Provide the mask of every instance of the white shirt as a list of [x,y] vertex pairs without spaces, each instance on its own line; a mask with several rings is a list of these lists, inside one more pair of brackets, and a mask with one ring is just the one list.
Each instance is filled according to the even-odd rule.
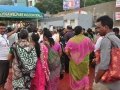
[[59,42],[59,35],[60,34],[57,33],[53,34],[52,38],[53,38],[55,42]]
[[99,37],[95,45],[95,49],[94,52],[100,49],[101,42],[103,38],[104,37]]
[[[95,52],[100,49],[101,42],[103,38],[101,35],[97,40],[95,46],[94,52]],[[95,77],[96,75],[97,74],[99,65],[96,65],[95,70]]]
[[41,34],[38,42],[41,43],[39,42],[43,41],[43,34]]
[[7,57],[9,53],[9,48],[10,50],[9,46],[9,42],[7,38],[7,37],[6,33],[5,35],[1,35],[0,33],[0,60],[7,60]]

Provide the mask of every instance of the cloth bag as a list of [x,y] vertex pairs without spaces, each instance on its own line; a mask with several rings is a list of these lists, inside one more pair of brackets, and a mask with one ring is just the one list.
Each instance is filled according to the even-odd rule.
[[106,83],[108,83],[120,80],[120,48],[112,48],[111,51],[111,59],[109,68],[102,77],[101,80]]
[[[120,48],[114,47],[111,48],[111,54],[110,52],[111,56],[110,54],[111,58],[109,66],[109,68],[101,78],[101,81],[105,83],[109,83],[114,82],[120,80]],[[99,50],[95,53],[96,57],[96,61],[98,65],[100,62],[100,50]],[[112,45],[112,41],[108,38],[111,42]]]

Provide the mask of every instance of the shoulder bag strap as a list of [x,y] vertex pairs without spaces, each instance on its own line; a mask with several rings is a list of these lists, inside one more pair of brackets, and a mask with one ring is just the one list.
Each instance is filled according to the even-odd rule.
[[[112,43],[115,41],[112,41],[109,37],[105,37],[108,38],[110,40],[111,44],[111,48],[113,48],[115,45]],[[119,48],[118,45],[116,45],[118,47],[115,48]],[[116,44],[116,43],[115,42],[115,44]]]
[[[13,45],[14,55],[16,55],[16,59],[19,65],[18,66],[19,69],[21,70],[22,66],[23,68],[22,63],[18,54],[17,49],[17,45],[19,44],[16,43],[14,44]],[[23,71],[21,71],[21,72],[22,72]]]

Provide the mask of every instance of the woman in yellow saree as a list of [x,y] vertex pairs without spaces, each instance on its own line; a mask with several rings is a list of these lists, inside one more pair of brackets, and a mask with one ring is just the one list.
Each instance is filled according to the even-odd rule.
[[72,89],[73,90],[89,90],[89,80],[88,76],[89,72],[89,56],[90,52],[92,52],[94,48],[94,45],[90,39],[82,34],[82,27],[80,26],[76,26],[74,30],[75,30],[75,36],[70,39],[67,43],[65,49],[66,54],[69,56],[70,60],[69,65],[70,81],[70,85]]

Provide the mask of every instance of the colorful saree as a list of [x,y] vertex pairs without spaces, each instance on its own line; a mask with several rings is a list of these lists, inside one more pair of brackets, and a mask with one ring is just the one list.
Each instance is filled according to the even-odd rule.
[[39,57],[36,65],[35,76],[32,81],[31,83],[31,87],[30,90],[45,90],[46,84],[49,79],[49,74],[50,74],[47,61],[48,59],[48,51],[47,47],[43,44],[40,45],[41,53],[40,59]]
[[65,50],[68,56],[69,54],[70,56],[69,68],[70,78],[70,85],[72,89],[73,90],[89,90],[89,80],[88,76],[89,70],[89,55],[92,50],[93,52],[94,46],[91,40],[83,35],[79,34],[80,35],[77,35],[72,38],[68,41],[66,45]]
[[10,53],[14,55],[15,59],[14,57],[13,64],[13,79],[12,83],[13,87],[13,90],[28,90],[30,89],[31,81],[34,75],[35,67],[36,67],[37,57],[36,52],[34,46],[30,44],[27,40],[20,40],[22,41],[17,42],[19,43],[13,44],[13,48],[12,46],[11,49]]
[[[51,49],[54,50],[55,53],[58,54],[57,56],[52,54],[52,51],[49,50],[49,57],[48,60],[50,60],[50,58],[52,58],[51,60],[54,61],[52,63],[49,63],[48,67],[49,66],[49,69],[50,69],[50,77],[47,88],[46,90],[58,90],[57,88],[58,88],[57,86],[58,86],[59,78],[60,77],[60,57],[59,54],[58,55],[59,51],[61,51],[61,47],[59,43],[55,43],[55,45]],[[52,60],[52,59],[55,59],[55,60]],[[52,64],[51,66],[50,64]],[[51,53],[51,54],[50,54]],[[49,62],[49,61],[48,62]],[[54,65],[53,65],[54,64]],[[53,69],[54,68],[54,69]]]

